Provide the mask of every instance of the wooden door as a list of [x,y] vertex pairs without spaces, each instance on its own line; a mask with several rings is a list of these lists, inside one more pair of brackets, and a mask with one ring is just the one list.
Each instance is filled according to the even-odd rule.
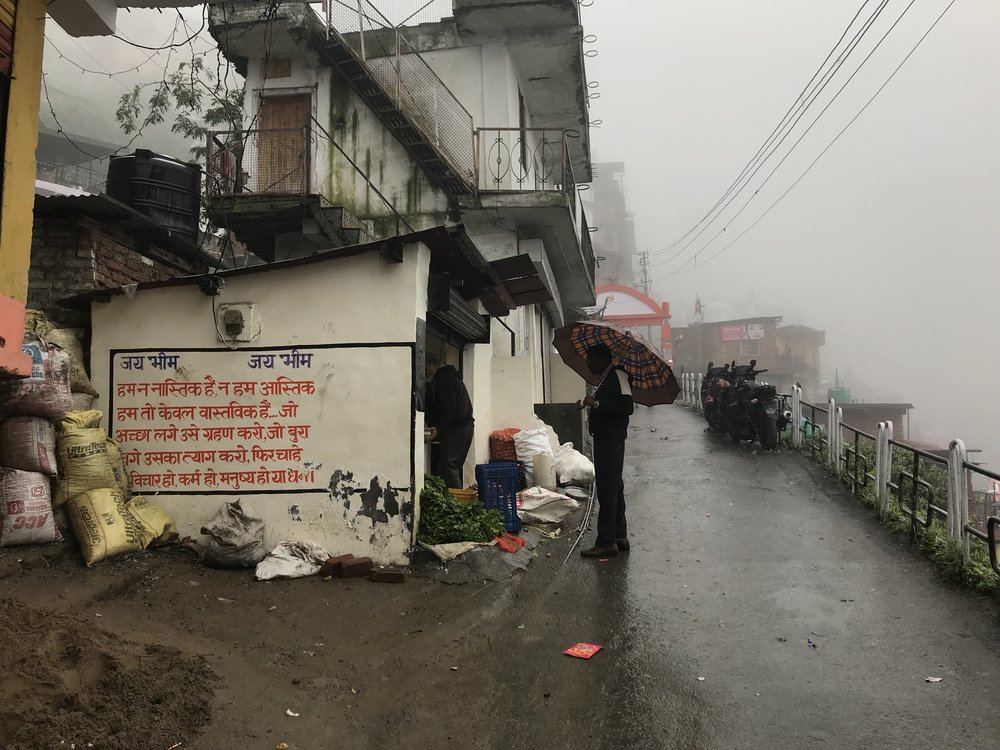
[[258,164],[259,178],[256,192],[280,194],[307,194],[309,190],[309,171],[310,167],[308,129],[311,123],[312,111],[311,94],[272,96],[263,98],[259,112],[258,147]]

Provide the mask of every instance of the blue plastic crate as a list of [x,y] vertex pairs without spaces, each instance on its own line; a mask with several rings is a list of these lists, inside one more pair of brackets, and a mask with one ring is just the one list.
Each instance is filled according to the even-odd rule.
[[503,514],[506,531],[517,534],[521,529],[521,523],[517,511],[518,464],[509,462],[488,463],[476,466],[476,476],[479,497],[485,509],[497,509]]

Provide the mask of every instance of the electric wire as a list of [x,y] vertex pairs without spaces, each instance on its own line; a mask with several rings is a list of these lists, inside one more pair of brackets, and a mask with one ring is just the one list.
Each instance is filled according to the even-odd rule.
[[[756,165],[751,174],[744,179],[739,180],[742,184],[736,192],[732,194],[711,220],[677,252],[669,257],[650,264],[652,268],[668,264],[686,252],[721,216],[729,206],[739,198],[754,178],[791,135],[795,127],[804,117],[807,112],[829,85],[840,70],[888,5],[888,0],[883,0],[875,12],[851,41],[849,47],[837,61],[834,67],[824,75],[820,82],[810,95],[808,103],[797,115],[788,129],[779,140]],[[858,73],[914,4],[915,0],[911,0],[910,4],[857,68],[848,80],[834,95],[819,115],[785,155],[781,163],[787,159],[805,136],[839,97]],[[753,197],[770,180],[770,174],[766,180],[754,190]],[[705,246],[711,245],[727,228],[723,228]],[[727,224],[732,222],[735,217],[731,217]]]
[[[744,236],[758,225],[808,174],[811,170],[861,116],[889,84],[901,69],[938,25],[957,0],[951,0],[931,26],[917,42],[906,56],[893,71],[888,78],[862,108],[845,126],[837,135],[820,153],[792,185],[768,207],[762,215],[727,245],[703,261],[702,266],[721,255],[733,246]],[[680,268],[657,279],[659,281],[683,273],[696,270],[697,266],[688,269],[686,264]]]
[[[695,259],[727,231],[729,227],[747,208],[806,137],[868,62],[915,4],[917,0],[911,0],[902,13],[885,33],[852,74],[830,100],[819,114],[799,137],[778,163],[758,186],[739,210],[728,219],[725,226],[694,254]],[[669,261],[663,261],[650,265],[657,267],[664,265]],[[726,206],[730,205],[739,194],[732,197]],[[692,245],[693,241],[685,245],[685,250]],[[682,268],[690,263],[692,259],[688,259]],[[763,168],[763,162],[757,169]],[[675,254],[675,258],[680,254]]]
[[[653,253],[667,252],[683,242],[717,211],[719,207],[740,183],[786,126],[788,122],[794,115],[797,109],[808,109],[814,99],[810,100],[811,93],[810,88],[823,71],[827,64],[840,47],[847,35],[871,0],[864,1],[823,61],[779,122],[721,197],[699,221],[680,237],[666,247]],[[842,53],[838,59],[845,61],[850,52],[848,49],[846,55]],[[880,9],[884,9],[887,0],[880,4]],[[876,16],[873,14],[868,23],[870,24]],[[856,34],[855,40],[861,41]],[[829,70],[823,77],[829,74]]]

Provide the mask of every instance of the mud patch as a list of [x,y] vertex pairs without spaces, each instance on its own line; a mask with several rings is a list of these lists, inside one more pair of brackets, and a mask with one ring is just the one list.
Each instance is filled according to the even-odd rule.
[[138,748],[167,748],[182,740],[186,745],[210,719],[215,677],[203,659],[186,656],[176,649],[127,641],[100,629],[87,619],[30,607],[10,600],[0,600],[0,746],[6,750],[47,750],[51,748],[88,747],[111,750],[134,750]]

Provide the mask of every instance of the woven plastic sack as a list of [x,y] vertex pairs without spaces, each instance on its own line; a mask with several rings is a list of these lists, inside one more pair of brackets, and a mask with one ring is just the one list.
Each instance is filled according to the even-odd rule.
[[202,552],[201,561],[207,565],[224,568],[254,567],[266,557],[268,551],[264,545],[264,521],[247,505],[238,500],[231,503],[225,503],[209,523],[201,529],[201,533],[210,536],[208,544]]
[[595,468],[593,463],[585,456],[574,448],[573,443],[565,443],[558,450],[555,457],[558,482],[562,485],[572,485],[582,487],[589,487],[595,481]]
[[27,416],[17,416],[5,420],[0,426],[0,466],[52,476],[56,474],[57,468],[55,450],[55,429],[51,422],[43,418]]
[[109,436],[106,440],[106,448],[110,465],[115,479],[115,485],[122,493],[127,501],[131,496],[131,487],[122,457],[118,443]]
[[514,435],[514,440],[518,459],[524,467],[528,486],[534,486],[534,474],[533,470],[534,456],[543,453],[549,455],[553,455],[550,443],[548,430],[545,427],[533,430],[522,430]]
[[107,436],[103,429],[96,427],[82,427],[81,425],[99,424],[101,416],[99,411],[85,412],[69,412],[62,423],[62,432],[57,439],[58,471],[59,480],[54,501],[57,507],[79,494],[98,489],[117,487],[116,477],[108,455]]
[[109,487],[89,491],[72,498],[66,505],[74,531],[86,565],[90,567],[103,560],[143,549],[150,541],[149,531],[128,511],[124,498],[116,488]]
[[69,357],[69,370],[70,384],[72,392],[87,394],[95,397],[99,395],[92,385],[84,366],[83,337],[84,333],[83,329],[71,328],[61,328],[50,322],[42,311],[26,311],[26,329],[35,333],[45,341],[58,346],[65,350]]
[[44,474],[0,468],[0,547],[57,542],[63,540],[54,520],[50,497],[49,479]]
[[59,419],[72,408],[72,398],[70,384],[70,359],[68,354],[59,347],[45,342],[34,333],[25,332],[22,349],[32,359],[32,375],[27,378],[0,380],[0,410],[9,415],[25,415]]
[[159,546],[176,542],[179,536],[174,522],[170,516],[157,506],[149,502],[146,498],[137,496],[126,502],[126,508],[143,526],[146,532],[144,536],[150,539],[143,546]]

